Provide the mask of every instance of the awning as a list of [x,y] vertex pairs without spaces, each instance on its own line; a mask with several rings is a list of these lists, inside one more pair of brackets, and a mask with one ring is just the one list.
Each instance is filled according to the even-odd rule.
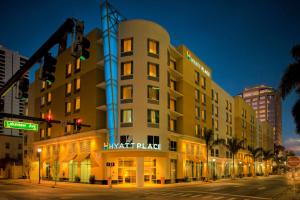
[[74,154],[67,155],[64,159],[61,160],[61,162],[68,162],[75,159],[77,155],[77,154],[74,153]]
[[82,153],[78,155],[74,160],[76,162],[80,162],[86,159],[90,158],[90,153]]

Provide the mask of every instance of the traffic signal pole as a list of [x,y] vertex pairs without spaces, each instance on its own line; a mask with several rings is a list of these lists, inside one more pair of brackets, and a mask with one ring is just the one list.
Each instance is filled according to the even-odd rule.
[[68,18],[64,23],[64,24],[60,26],[56,32],[40,47],[18,71],[12,76],[0,90],[0,97],[3,97],[11,88],[14,84],[16,82],[36,63],[44,56],[45,56],[52,47],[56,44],[60,42],[61,42],[61,38],[67,33],[71,33],[75,25],[74,19]]

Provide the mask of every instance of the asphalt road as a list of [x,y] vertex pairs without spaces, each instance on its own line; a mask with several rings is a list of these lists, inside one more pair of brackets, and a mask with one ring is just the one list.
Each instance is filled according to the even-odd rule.
[[78,199],[82,200],[86,199],[91,200],[95,199],[108,200],[118,200],[116,199],[129,200],[143,199],[150,200],[164,199],[166,200],[172,199],[180,200],[182,199],[195,200],[253,200],[282,199],[282,200],[297,199],[299,200],[300,198],[292,197],[292,191],[286,178],[277,176],[275,177],[243,179],[232,180],[224,182],[218,182],[203,184],[183,186],[178,186],[155,188],[114,188],[110,189],[105,187],[88,187],[83,185],[82,187],[67,187],[53,188],[48,186],[29,184],[7,184],[3,182],[0,182],[0,200],[6,200],[25,199],[31,200],[54,199]]

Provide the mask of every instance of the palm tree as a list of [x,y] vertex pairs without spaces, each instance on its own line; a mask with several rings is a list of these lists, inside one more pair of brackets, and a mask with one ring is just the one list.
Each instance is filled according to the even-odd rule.
[[223,143],[226,148],[231,152],[232,156],[233,166],[233,171],[232,176],[234,179],[235,175],[234,162],[234,158],[238,151],[242,149],[243,149],[243,145],[245,141],[246,140],[239,140],[238,138],[234,137],[231,139],[229,139],[227,144],[225,143]]
[[207,171],[206,175],[207,175],[206,179],[208,182],[209,176],[209,170],[208,165],[209,161],[208,156],[209,158],[209,150],[215,145],[217,145],[224,142],[222,141],[224,140],[220,139],[214,140],[214,134],[212,130],[210,129],[208,129],[204,131],[204,137],[206,148],[206,157]]
[[262,151],[263,155],[263,159],[265,162],[265,172],[266,176],[268,176],[267,161],[273,159],[274,155],[272,151],[270,150],[264,150]]
[[[293,90],[295,90],[297,94],[298,92],[298,97],[300,97],[300,44],[298,44],[293,47],[291,51],[292,57],[294,58],[294,62],[288,65],[287,69],[286,70],[281,79],[281,81],[279,87],[279,91],[282,98],[284,100],[289,93]],[[293,115],[296,125],[296,130],[299,135],[300,133],[300,98],[298,98],[298,99],[294,106],[293,105],[292,114]]]
[[253,177],[257,176],[256,175],[256,160],[260,155],[261,157],[261,154],[262,148],[258,147],[259,148],[254,148],[250,146],[248,146],[248,150],[250,154],[253,158],[254,166],[254,175]]

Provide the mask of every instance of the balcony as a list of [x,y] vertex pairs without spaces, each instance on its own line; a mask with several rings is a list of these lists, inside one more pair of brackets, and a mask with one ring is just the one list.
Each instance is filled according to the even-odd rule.
[[184,96],[183,95],[183,94],[171,88],[168,88],[168,93],[169,91],[170,96],[177,98],[176,99]]
[[183,115],[183,114],[178,112],[174,110],[169,109],[168,113],[169,112],[168,114],[172,117],[179,118],[177,117],[182,117]]
[[171,76],[177,79],[177,80],[182,79],[183,76],[182,73],[181,73],[178,71],[174,69],[173,69],[169,66],[168,65],[168,70]]

